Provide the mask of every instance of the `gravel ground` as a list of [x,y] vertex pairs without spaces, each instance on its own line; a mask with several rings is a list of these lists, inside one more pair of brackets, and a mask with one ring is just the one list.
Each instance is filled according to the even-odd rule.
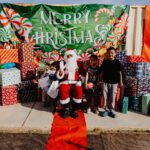
[[[87,139],[88,143],[88,147],[87,150],[150,150],[150,133],[148,132],[104,132],[96,134],[97,133],[91,134],[89,134]],[[18,133],[0,133],[0,150],[45,150],[45,146],[48,140],[49,136],[49,135],[44,134],[40,134]]]

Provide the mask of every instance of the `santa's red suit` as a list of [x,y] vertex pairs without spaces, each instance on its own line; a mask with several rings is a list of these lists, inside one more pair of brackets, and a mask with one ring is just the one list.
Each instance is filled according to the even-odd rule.
[[[71,86],[73,86],[73,90],[72,94],[73,100],[75,103],[81,103],[82,97],[82,92],[81,81],[79,79],[79,74],[78,69],[77,62],[76,63],[76,67],[74,62],[74,64],[71,65],[71,64],[70,63],[71,67],[71,72],[68,71],[67,66],[67,60],[66,60],[68,55],[71,55],[76,58],[76,61],[77,61],[77,57],[75,56],[77,56],[74,50],[69,50],[67,51],[66,52],[64,57],[65,63],[66,61],[66,66],[62,66],[65,67],[61,70],[63,70],[62,76],[58,75],[60,74],[58,72],[57,75],[58,79],[63,79],[61,83],[60,81],[60,95],[61,95],[60,99],[60,103],[62,104],[66,104],[70,102],[70,96],[69,98],[70,90]],[[74,65],[75,66],[71,66],[73,65]]]
[[57,78],[61,80],[59,88],[60,90],[60,103],[63,105],[65,105],[69,103],[70,101],[70,89],[72,89],[73,87],[72,94],[72,98],[74,103],[79,104],[82,102],[82,92],[81,81],[79,79],[79,74],[78,70],[77,61],[78,57],[75,51],[75,50],[70,49],[65,53],[64,57],[65,63],[64,65],[64,62],[60,62],[60,69],[57,73]]

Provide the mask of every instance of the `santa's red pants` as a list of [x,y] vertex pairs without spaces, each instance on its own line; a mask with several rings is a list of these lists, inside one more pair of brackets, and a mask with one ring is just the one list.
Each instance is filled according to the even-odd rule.
[[60,86],[60,103],[62,104],[66,104],[70,102],[69,93],[70,95],[70,89],[73,88],[72,93],[73,101],[76,103],[81,103],[82,99],[82,92],[81,81],[78,81],[74,84],[70,84],[66,82],[61,83]]

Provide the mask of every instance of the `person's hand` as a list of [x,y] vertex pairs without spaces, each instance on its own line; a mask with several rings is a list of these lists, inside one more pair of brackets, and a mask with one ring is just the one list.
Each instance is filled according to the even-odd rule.
[[90,89],[94,87],[93,83],[89,82],[91,83],[86,84],[85,87],[86,89]]
[[123,83],[121,82],[120,81],[119,87],[122,88],[123,87]]
[[64,71],[60,70],[58,70],[58,73],[57,71],[56,75],[59,80],[63,78],[64,76]]
[[62,76],[63,75],[63,71],[59,70],[59,76]]

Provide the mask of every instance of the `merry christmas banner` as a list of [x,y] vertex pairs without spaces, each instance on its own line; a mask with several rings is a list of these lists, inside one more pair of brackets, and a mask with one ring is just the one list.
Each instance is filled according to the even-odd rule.
[[[123,5],[104,5],[92,4],[88,5],[68,6],[54,6],[46,5],[22,6],[11,4],[0,4],[0,42],[4,42],[9,41],[14,42],[18,40],[18,38],[22,39],[23,38],[27,41],[34,40],[36,46],[41,46],[42,51],[47,52],[51,52],[55,50],[58,52],[63,53],[66,48],[75,48],[79,54],[80,54],[93,48],[100,49],[111,46],[117,47],[125,45],[125,40],[127,29],[128,16],[129,10],[129,6]],[[103,54],[102,50],[99,54]]]
[[142,54],[147,61],[150,62],[150,6],[146,6],[146,13],[145,24],[144,35],[144,39],[143,42],[144,40],[143,50]]

